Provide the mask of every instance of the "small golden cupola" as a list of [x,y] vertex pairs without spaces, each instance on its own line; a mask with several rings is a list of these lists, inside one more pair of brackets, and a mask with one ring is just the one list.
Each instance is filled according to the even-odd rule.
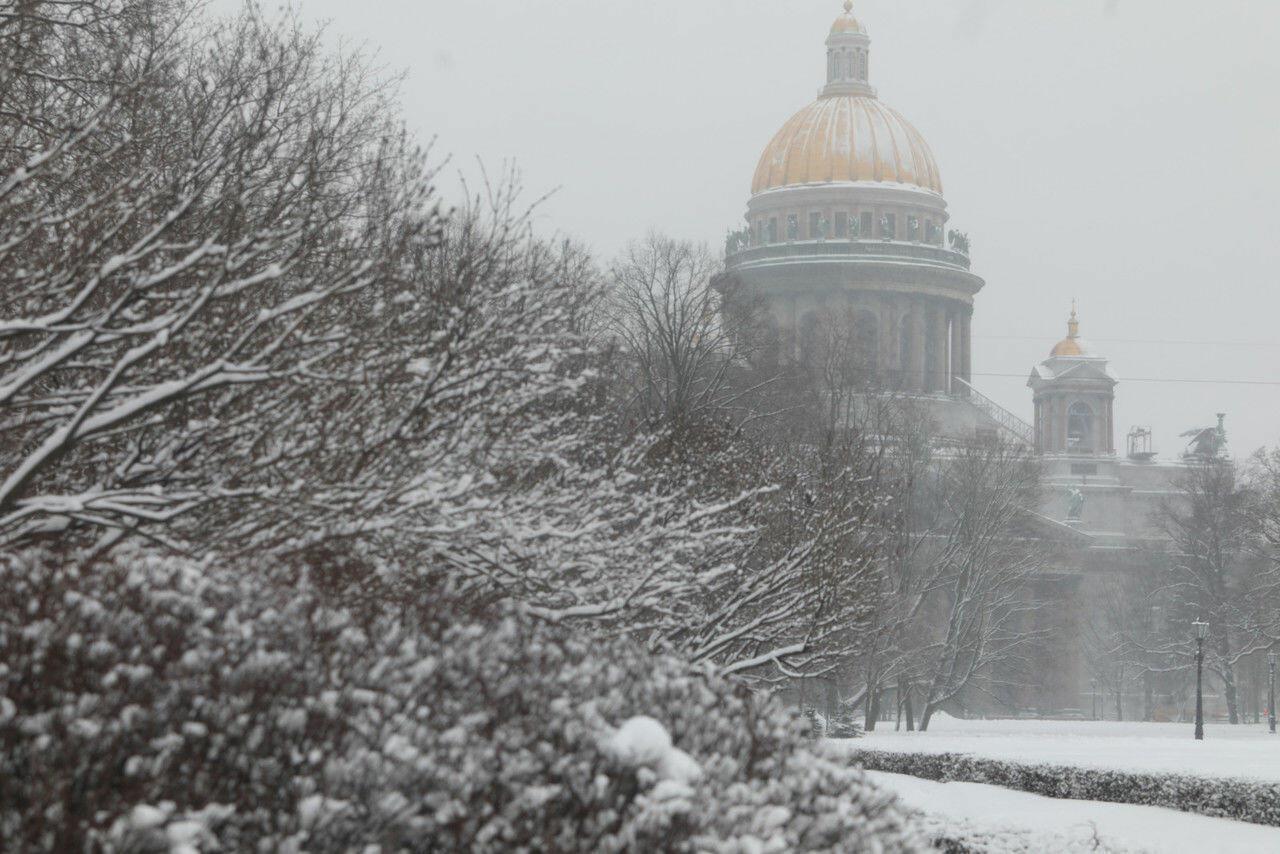
[[844,4],[844,13],[836,19],[831,28],[831,35],[851,34],[867,35],[864,27],[852,13],[853,7],[853,0],[847,0]]
[[1057,344],[1051,352],[1050,357],[1073,357],[1088,356],[1088,351],[1084,341],[1080,336],[1080,325],[1077,307],[1073,304],[1072,312],[1068,324],[1068,336]]

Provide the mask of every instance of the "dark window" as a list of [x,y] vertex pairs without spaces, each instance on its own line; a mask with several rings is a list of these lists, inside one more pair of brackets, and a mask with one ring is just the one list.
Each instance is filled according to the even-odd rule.
[[799,239],[799,226],[798,215],[794,214],[790,214],[787,218],[787,241],[794,241]]
[[823,229],[822,222],[823,217],[821,213],[816,212],[809,215],[809,229],[808,236],[810,240],[825,239],[826,235],[822,233]]
[[872,238],[874,233],[874,217],[872,212],[868,211],[863,211],[861,215],[860,235],[868,238]]
[[834,215],[834,225],[835,229],[834,236],[838,238],[844,238],[848,237],[849,220],[848,213],[844,211],[837,211]]
[[1068,417],[1067,446],[1069,451],[1094,451],[1094,412],[1087,404],[1078,401],[1069,408]]
[[774,243],[778,242],[778,221],[776,217],[769,219],[768,224],[767,243]]
[[908,234],[908,239],[912,241],[918,241],[920,238],[920,222],[918,217],[914,215],[910,215],[907,220]]

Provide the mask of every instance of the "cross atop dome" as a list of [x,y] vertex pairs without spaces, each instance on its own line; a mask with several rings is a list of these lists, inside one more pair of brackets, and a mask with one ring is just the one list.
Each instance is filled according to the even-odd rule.
[[1077,302],[1073,300],[1071,315],[1068,321],[1068,336],[1056,345],[1051,352],[1051,357],[1060,357],[1083,356],[1088,355],[1085,343],[1080,337],[1080,325]]

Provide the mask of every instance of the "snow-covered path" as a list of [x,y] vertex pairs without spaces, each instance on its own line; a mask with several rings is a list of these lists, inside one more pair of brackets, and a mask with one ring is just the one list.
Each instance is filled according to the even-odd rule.
[[870,771],[867,775],[878,785],[895,792],[906,805],[936,820],[935,827],[944,828],[955,838],[977,843],[991,852],[1078,852],[1093,851],[1169,854],[1193,851],[1220,854],[1280,853],[1280,829],[1189,814],[1161,808],[1096,802],[1053,799],[982,784],[932,782],[908,776]]
[[869,733],[863,739],[829,742],[830,749],[837,754],[850,750],[867,749],[922,753],[950,752],[1011,761],[1152,772],[1167,772],[1280,781],[1280,735],[1269,736],[1264,725],[1207,724],[1205,741],[1195,742],[1191,724],[1124,722],[1011,720],[969,721],[939,715],[927,733],[893,732],[892,727]]

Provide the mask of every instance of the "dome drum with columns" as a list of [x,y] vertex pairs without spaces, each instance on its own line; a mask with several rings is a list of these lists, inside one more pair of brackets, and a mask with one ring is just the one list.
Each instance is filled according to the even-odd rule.
[[971,272],[968,256],[944,247],[948,217],[939,168],[924,138],[905,118],[879,100],[869,81],[870,39],[848,3],[833,25],[827,40],[827,82],[817,100],[792,117],[766,147],[756,171],[747,208],[747,236],[728,257],[728,272],[769,299],[781,338],[800,348],[807,328],[824,318],[849,316],[876,373],[894,387],[922,393],[967,394],[971,367],[971,321],[974,299],[985,283]]

